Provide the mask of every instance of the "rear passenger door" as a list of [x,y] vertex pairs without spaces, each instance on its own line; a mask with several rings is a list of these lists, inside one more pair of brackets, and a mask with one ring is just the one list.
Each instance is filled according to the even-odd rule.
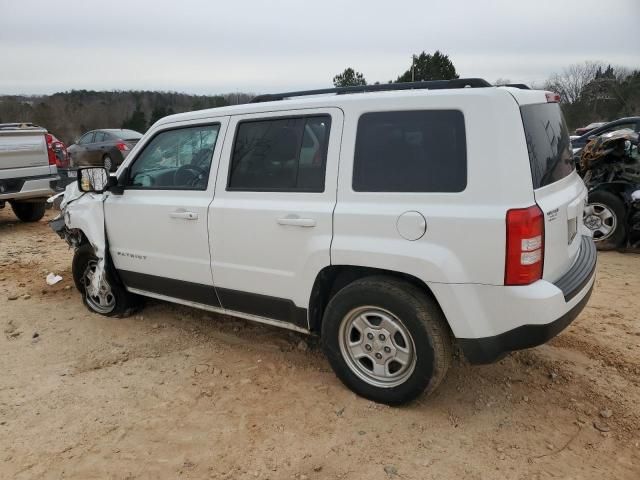
[[232,116],[217,178],[216,192],[209,214],[210,241],[214,283],[224,309],[265,317],[304,328],[308,327],[306,310],[314,280],[318,272],[330,263],[330,247],[332,236],[332,214],[336,200],[337,172],[343,117],[342,111],[333,107],[289,112]]

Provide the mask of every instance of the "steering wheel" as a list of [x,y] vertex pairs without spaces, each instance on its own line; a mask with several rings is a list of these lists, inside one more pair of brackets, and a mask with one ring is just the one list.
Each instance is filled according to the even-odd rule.
[[206,171],[202,168],[192,164],[188,164],[180,167],[174,172],[174,185],[178,186],[180,185],[195,186],[198,182],[200,180],[206,176]]

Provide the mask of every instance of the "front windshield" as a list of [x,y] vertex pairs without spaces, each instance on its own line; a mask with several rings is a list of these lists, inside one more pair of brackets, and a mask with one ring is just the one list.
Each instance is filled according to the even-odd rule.
[[219,125],[205,125],[171,130],[162,132],[155,136],[138,157],[132,165],[128,185],[135,187],[148,187],[187,189],[206,189],[212,157],[218,135]]

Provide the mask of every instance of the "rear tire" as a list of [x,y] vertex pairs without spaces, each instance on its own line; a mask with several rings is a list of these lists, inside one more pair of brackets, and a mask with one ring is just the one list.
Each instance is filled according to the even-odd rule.
[[110,268],[106,266],[105,277],[106,283],[105,288],[96,296],[89,295],[86,287],[98,261],[91,244],[84,244],[75,250],[72,266],[72,272],[75,285],[82,295],[85,306],[93,312],[106,316],[122,317],[131,315],[142,305],[139,297],[127,292],[123,285],[110,273]]
[[390,405],[405,404],[423,393],[430,395],[443,380],[450,365],[452,356],[452,339],[443,314],[437,304],[420,289],[408,282],[391,277],[373,276],[358,280],[341,289],[330,301],[325,312],[322,325],[322,341],[323,349],[335,373],[345,385],[359,395],[374,401]]
[[597,190],[588,195],[588,203],[585,209],[584,223],[594,233],[594,241],[598,250],[606,251],[616,249],[624,246],[627,234],[626,224],[626,209],[622,200],[615,194],[611,192],[603,190]]
[[38,202],[28,202],[14,201],[10,203],[17,218],[24,222],[38,222],[45,214],[46,201]]

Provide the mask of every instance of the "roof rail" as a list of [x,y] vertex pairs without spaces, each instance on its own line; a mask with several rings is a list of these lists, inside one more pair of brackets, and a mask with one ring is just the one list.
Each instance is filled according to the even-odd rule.
[[282,100],[287,98],[326,94],[343,94],[385,91],[422,89],[450,89],[470,87],[475,88],[491,87],[492,85],[485,80],[480,78],[466,78],[461,79],[424,81],[399,83],[379,84],[370,85],[341,87],[311,90],[259,95],[252,99],[250,103],[256,103]]
[[520,83],[512,83],[514,84],[509,84],[499,85],[502,86],[516,88],[521,89],[530,90],[530,88],[528,85]]

